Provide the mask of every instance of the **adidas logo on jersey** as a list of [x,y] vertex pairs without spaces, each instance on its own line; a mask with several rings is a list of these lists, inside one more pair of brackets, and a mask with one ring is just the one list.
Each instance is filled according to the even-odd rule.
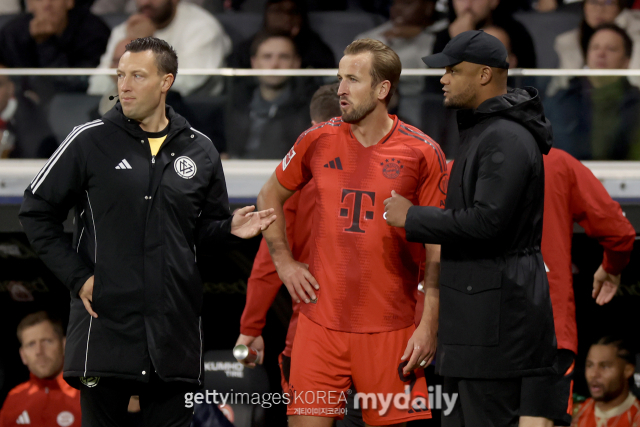
[[117,169],[132,169],[132,168],[125,158],[114,168]]
[[338,157],[334,159],[336,160],[335,161],[333,160],[323,166],[326,168],[329,168],[334,169],[343,170],[343,169],[340,158]]
[[16,421],[16,424],[22,425],[31,424],[30,418],[28,413],[25,409],[20,415]]

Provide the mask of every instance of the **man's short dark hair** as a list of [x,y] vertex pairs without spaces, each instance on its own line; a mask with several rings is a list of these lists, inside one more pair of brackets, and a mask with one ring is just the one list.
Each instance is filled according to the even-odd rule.
[[337,95],[339,83],[335,83],[322,86],[315,92],[311,100],[310,107],[310,113],[311,119],[319,123],[327,121],[334,117],[341,116],[340,104],[338,95]]
[[635,366],[635,359],[633,354],[629,347],[624,339],[618,337],[610,336],[604,336],[596,341],[593,345],[606,345],[615,347],[617,356],[621,358],[627,362]]
[[17,338],[22,346],[22,332],[26,329],[30,327],[34,326],[46,321],[49,321],[57,335],[62,339],[64,336],[64,330],[62,324],[60,320],[51,316],[45,311],[37,311],[39,312],[32,313],[23,318],[20,322],[17,327]]
[[293,46],[295,54],[299,55],[295,42],[288,32],[283,31],[279,31],[261,30],[254,38],[251,44],[250,51],[250,56],[255,57],[259,48],[263,43],[272,38],[284,38],[290,40]]
[[596,33],[602,30],[609,30],[614,32],[618,34],[623,39],[623,43],[625,55],[626,58],[631,58],[633,50],[633,42],[632,40],[625,30],[615,24],[611,23],[606,23],[608,24],[603,24],[595,28],[590,40],[591,40]]
[[149,50],[155,54],[157,67],[160,74],[171,74],[175,77],[177,76],[178,68],[178,58],[174,49],[166,41],[153,37],[146,37],[144,38],[139,38],[132,41],[125,46],[125,51],[134,53],[143,52]]

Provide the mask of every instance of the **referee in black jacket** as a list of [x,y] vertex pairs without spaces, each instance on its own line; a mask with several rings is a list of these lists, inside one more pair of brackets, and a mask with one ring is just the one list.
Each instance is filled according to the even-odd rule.
[[538,425],[545,413],[545,401],[549,392],[545,377],[556,373],[556,341],[548,283],[540,249],[543,221],[544,183],[543,155],[549,152],[552,142],[551,125],[545,117],[537,90],[533,88],[507,90],[507,51],[499,40],[481,31],[467,31],[453,38],[441,53],[423,59],[428,66],[447,69],[441,82],[445,88],[445,107],[459,109],[457,116],[460,143],[450,175],[445,209],[411,206],[411,202],[397,194],[385,201],[387,222],[391,225],[405,227],[407,240],[441,245],[440,308],[436,370],[444,377],[443,393],[459,395],[452,413],[442,418],[442,427],[529,427]]
[[[120,61],[117,72],[119,103],[101,119],[75,127],[27,188],[19,217],[29,240],[44,262],[69,289],[71,294],[70,313],[65,354],[64,379],[81,390],[82,426],[124,426],[130,395],[139,395],[146,426],[189,426],[192,414],[185,406],[184,392],[199,386],[203,381],[201,312],[202,306],[202,283],[196,260],[196,248],[222,244],[233,235],[246,239],[258,234],[274,221],[272,211],[252,212],[254,207],[245,207],[230,216],[226,185],[219,155],[210,139],[192,127],[164,101],[176,77],[178,65],[176,52],[164,41],[150,37],[131,41]],[[62,224],[71,208],[75,208],[75,229],[72,242],[64,233]]]

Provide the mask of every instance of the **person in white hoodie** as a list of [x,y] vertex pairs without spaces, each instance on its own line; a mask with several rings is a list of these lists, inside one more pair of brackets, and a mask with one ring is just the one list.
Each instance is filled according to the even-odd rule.
[[[212,69],[224,66],[225,57],[231,52],[231,40],[215,17],[204,9],[194,4],[177,0],[136,0],[137,13],[130,16],[128,20],[113,29],[105,52],[101,58],[99,68],[111,68],[115,58],[114,53],[124,51],[123,47],[133,39],[153,36],[164,40],[175,48],[182,68],[205,68]],[[182,76],[171,88],[184,96],[190,95],[210,81],[209,76]],[[87,93],[94,95],[115,95],[117,91],[115,83],[111,76],[92,76]],[[218,94],[221,90],[221,80],[216,84],[212,84],[208,94]]]

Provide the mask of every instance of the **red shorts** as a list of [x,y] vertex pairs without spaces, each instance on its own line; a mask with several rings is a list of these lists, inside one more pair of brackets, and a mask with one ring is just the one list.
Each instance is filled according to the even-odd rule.
[[292,351],[290,381],[290,399],[287,415],[304,415],[343,418],[345,414],[345,403],[350,397],[351,384],[356,388],[355,407],[362,409],[364,421],[370,425],[388,425],[419,419],[431,418],[426,380],[422,369],[417,369],[405,378],[401,372],[406,363],[400,360],[415,329],[414,325],[397,331],[374,333],[355,333],[335,331],[316,324],[301,313]]

